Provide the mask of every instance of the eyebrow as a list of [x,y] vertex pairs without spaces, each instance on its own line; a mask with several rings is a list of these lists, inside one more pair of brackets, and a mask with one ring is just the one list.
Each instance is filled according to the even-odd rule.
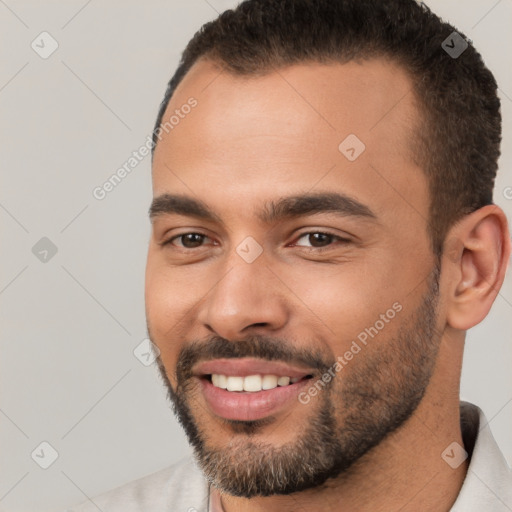
[[[367,206],[353,198],[344,194],[329,192],[322,193],[308,193],[284,197],[274,201],[269,201],[258,215],[259,220],[266,224],[271,224],[281,220],[322,213],[333,213],[344,217],[351,216],[373,220],[377,220],[376,214]],[[222,223],[221,218],[216,214],[202,201],[188,196],[180,195],[163,194],[154,199],[149,210],[149,216],[151,220],[159,216],[167,214],[175,214],[193,217],[203,220]]]

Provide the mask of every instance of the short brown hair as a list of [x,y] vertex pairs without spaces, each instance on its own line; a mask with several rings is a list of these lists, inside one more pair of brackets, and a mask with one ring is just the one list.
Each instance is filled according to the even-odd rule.
[[391,58],[406,70],[413,81],[422,116],[423,126],[415,134],[415,159],[429,178],[430,207],[428,227],[434,254],[439,258],[442,253],[444,240],[450,227],[462,217],[492,202],[501,138],[501,115],[496,81],[479,54],[459,31],[456,37],[458,42],[469,46],[456,58],[442,47],[446,39],[450,48],[455,45],[452,35],[456,29],[432,13],[428,7],[413,0],[246,0],[233,10],[227,10],[215,20],[205,24],[194,36],[184,51],[178,68],[169,83],[157,117],[153,139],[154,146],[157,141],[156,133],[170,99],[176,88],[190,68],[201,58],[212,60],[234,75],[262,75],[280,67],[307,62],[338,63],[381,57]]

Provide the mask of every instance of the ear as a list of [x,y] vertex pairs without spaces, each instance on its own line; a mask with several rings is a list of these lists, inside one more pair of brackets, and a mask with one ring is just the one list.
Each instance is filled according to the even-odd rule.
[[447,236],[444,248],[442,265],[447,274],[447,287],[445,291],[448,325],[456,329],[467,330],[481,322],[487,315],[503,283],[510,255],[511,247],[507,219],[502,209],[495,205],[488,205],[466,216],[451,229]]

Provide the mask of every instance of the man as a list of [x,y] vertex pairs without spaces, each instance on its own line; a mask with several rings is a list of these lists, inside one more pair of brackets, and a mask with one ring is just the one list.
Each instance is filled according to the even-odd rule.
[[160,351],[159,366],[176,413],[194,449],[196,457],[101,496],[78,510],[127,511],[352,511],[512,511],[512,475],[491,434],[481,409],[459,400],[459,385],[465,334],[487,314],[503,282],[510,250],[506,216],[491,200],[502,130],[496,82],[466,38],[414,0],[249,0],[204,26],[191,40],[167,89],[154,130],[152,229],[146,273],[146,312],[151,340]]

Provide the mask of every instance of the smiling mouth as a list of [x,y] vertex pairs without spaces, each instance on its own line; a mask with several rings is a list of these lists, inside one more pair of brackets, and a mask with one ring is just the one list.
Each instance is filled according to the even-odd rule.
[[282,376],[270,374],[257,374],[245,376],[238,376],[219,374],[209,374],[202,377],[207,380],[215,387],[231,392],[241,393],[239,392],[254,393],[264,391],[268,391],[280,387],[287,387],[307,379],[311,379],[312,375],[306,375],[302,377],[296,377]]

